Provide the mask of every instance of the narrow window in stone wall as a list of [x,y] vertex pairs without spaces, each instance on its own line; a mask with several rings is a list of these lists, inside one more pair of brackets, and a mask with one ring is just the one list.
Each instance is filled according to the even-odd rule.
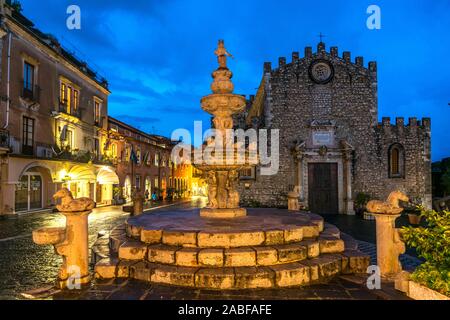
[[24,62],[23,88],[23,92],[22,97],[28,99],[32,100],[35,96],[35,67],[27,62]]
[[111,155],[113,159],[116,159],[117,157],[117,145],[114,143],[112,143],[111,146]]
[[95,98],[94,101],[94,121],[96,126],[101,126],[101,122],[100,124],[101,118],[101,112],[102,104],[99,100]]
[[141,150],[139,149],[137,149],[136,154],[137,160],[137,164],[141,164]]
[[149,151],[147,151],[145,158],[145,163],[147,166],[151,166],[151,155]]
[[403,146],[400,144],[393,144],[389,149],[389,162],[389,177],[392,178],[404,178],[405,176],[405,167],[404,158],[405,160],[404,150]]
[[241,169],[239,172],[239,178],[242,180],[250,180],[255,179],[254,168],[248,168],[244,169]]
[[33,155],[34,142],[34,138],[35,120],[31,118],[23,116],[23,132],[22,149],[22,153],[28,155]]
[[140,190],[141,188],[141,177],[140,175],[136,175],[135,180],[135,186],[137,190]]
[[393,148],[391,152],[391,161],[392,173],[393,175],[397,175],[400,173],[399,170],[399,152],[398,148]]

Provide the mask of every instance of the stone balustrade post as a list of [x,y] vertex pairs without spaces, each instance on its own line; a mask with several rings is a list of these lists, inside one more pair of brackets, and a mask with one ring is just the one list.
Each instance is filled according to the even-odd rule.
[[377,264],[380,268],[381,276],[389,278],[394,276],[403,270],[399,259],[399,255],[405,253],[405,244],[401,241],[398,230],[395,227],[395,221],[401,214],[373,214],[376,221],[376,234],[377,256]]
[[60,289],[81,289],[82,285],[90,283],[89,266],[88,220],[88,216],[92,211],[96,204],[90,198],[82,198],[74,199],[71,192],[67,188],[63,188],[53,195],[55,199],[62,199],[61,204],[56,206],[60,213],[66,217],[66,222],[65,227],[60,227],[42,228],[33,230],[33,240],[36,244],[43,245],[53,245],[57,254],[62,256],[63,262],[59,270],[57,284]]
[[65,241],[59,244],[55,244],[55,251],[63,257],[63,263],[60,269],[58,277],[58,283],[60,288],[74,287],[89,283],[90,279],[89,272],[89,254],[88,231],[88,216],[93,210],[87,210],[89,211],[77,212],[61,212],[66,218],[66,226]]
[[135,216],[139,215],[143,213],[143,209],[144,201],[143,197],[140,195],[136,195],[134,199],[133,200],[133,215]]
[[299,196],[298,187],[295,187],[294,190],[289,192],[287,196],[288,198],[288,210],[291,211],[296,211],[300,210],[299,200]]

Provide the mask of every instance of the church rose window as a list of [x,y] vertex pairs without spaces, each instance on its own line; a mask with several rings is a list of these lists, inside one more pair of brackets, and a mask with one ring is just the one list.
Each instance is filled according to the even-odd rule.
[[324,60],[316,60],[310,65],[309,72],[310,78],[316,83],[321,84],[325,84],[332,80],[332,79],[334,75],[334,71],[333,67],[328,61]]

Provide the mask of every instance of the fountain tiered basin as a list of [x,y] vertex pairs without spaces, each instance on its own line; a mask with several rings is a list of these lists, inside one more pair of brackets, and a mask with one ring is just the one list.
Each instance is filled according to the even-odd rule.
[[98,244],[94,247],[93,256],[96,261],[95,273],[97,278],[127,277],[153,283],[203,289],[221,290],[295,287],[328,281],[335,276],[342,273],[364,273],[369,263],[369,257],[358,251],[356,242],[349,237],[341,234],[337,228],[324,222],[320,216],[303,212],[292,212],[281,209],[247,209],[247,216],[231,219],[216,219],[204,218],[199,215],[199,209],[156,212],[130,218],[125,225],[115,228],[109,236],[108,250],[105,250],[105,241],[100,239]]

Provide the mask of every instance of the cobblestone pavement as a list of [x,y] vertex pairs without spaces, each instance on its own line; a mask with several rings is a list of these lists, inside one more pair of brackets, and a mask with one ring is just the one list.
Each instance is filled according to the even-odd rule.
[[[376,237],[375,220],[364,220],[361,216],[355,215],[322,215],[325,221],[334,225],[339,228],[340,231],[348,234],[362,243],[364,247],[369,248],[368,244],[376,244]],[[400,228],[404,226],[409,226],[408,218],[404,216],[400,216],[396,221],[396,227]],[[408,255],[417,258],[417,254],[415,250],[407,247],[406,254]],[[415,266],[415,263],[420,262],[418,259],[413,262],[407,258],[401,258],[406,262]],[[376,253],[372,249],[368,249],[368,252],[361,250],[366,253],[370,252],[376,257]]]
[[57,300],[62,299],[115,300],[383,300],[387,299],[394,300],[409,300],[406,296],[394,290],[392,283],[382,283],[381,290],[368,290],[364,285],[366,281],[365,276],[342,276],[327,284],[320,284],[298,288],[251,290],[220,291],[208,290],[198,290],[179,288],[157,285],[153,285],[148,283],[134,280],[118,280],[99,281],[90,288],[85,290],[81,293],[74,293],[67,291],[53,295],[53,299]]
[[[131,280],[94,281],[90,287],[81,291],[66,291],[54,294],[46,299],[149,299],[153,300],[168,299],[198,299],[202,300],[211,299],[272,299],[349,299],[366,300],[389,299],[406,299],[406,297],[393,289],[393,283],[382,283],[382,290],[368,290],[365,285],[367,276],[343,276],[335,279],[329,283],[300,288],[261,290],[228,291],[194,290],[157,285]],[[15,299],[22,298],[21,293],[32,289],[41,288],[54,281],[61,261],[60,257],[54,254],[52,246],[38,246],[33,243],[31,237],[31,231],[36,228],[60,225],[64,222],[60,214],[33,214],[25,216],[0,220],[0,248],[2,255],[0,262],[0,268],[9,272],[0,272],[0,299]],[[98,208],[89,217],[90,222],[89,238],[90,246],[96,240],[98,232],[104,230],[108,231],[115,226],[124,222],[129,215],[118,206]],[[342,231],[350,234],[359,240],[360,250],[371,256],[372,264],[376,263],[376,249],[375,245],[357,236],[361,233],[360,222],[354,220],[353,227],[351,221],[347,220]],[[418,265],[421,261],[405,254],[401,259],[405,269],[411,269]],[[197,200],[190,203],[174,204],[180,208],[187,208],[198,205]],[[336,223],[340,228],[343,223]],[[367,224],[368,229],[373,225]]]
[[[404,270],[408,271],[412,271],[416,269],[415,268],[421,264],[421,261],[417,258],[413,256],[406,254],[404,254],[400,256],[400,261]],[[359,250],[368,255],[370,255],[371,259],[371,264],[374,265],[376,264],[376,245],[374,244],[363,241],[358,241],[358,246]]]
[[[65,217],[57,213],[38,212],[29,214],[4,217],[0,217],[0,299],[19,299],[22,292],[45,286],[46,284],[53,283],[58,272],[59,267],[62,262],[61,257],[55,254],[52,246],[38,246],[32,242],[32,230],[43,227],[63,226],[65,222]],[[94,209],[89,216],[89,242],[90,246],[94,243],[100,231],[108,231],[117,225],[125,222],[130,215],[122,211],[122,206],[108,206]],[[153,207],[165,206],[169,203],[155,203]],[[184,206],[179,204],[175,206]]]

